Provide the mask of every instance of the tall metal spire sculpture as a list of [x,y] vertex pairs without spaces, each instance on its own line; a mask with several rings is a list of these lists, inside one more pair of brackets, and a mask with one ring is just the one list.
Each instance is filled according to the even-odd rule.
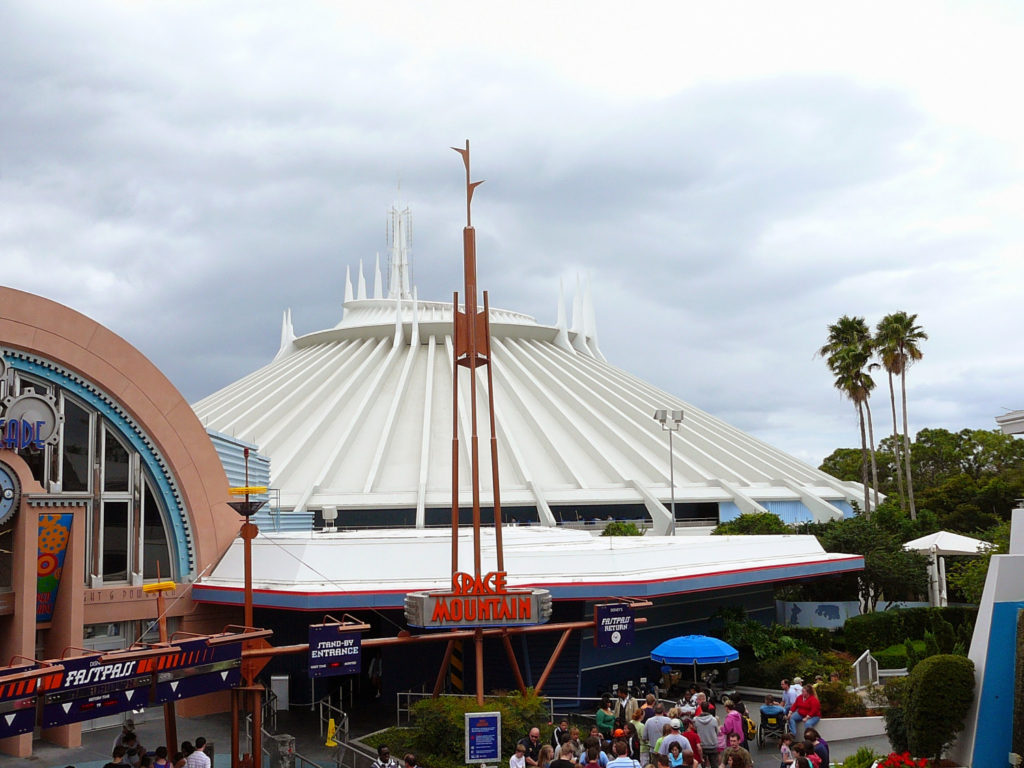
[[[472,484],[472,507],[474,576],[479,581],[484,574],[481,563],[481,522],[479,456],[477,421],[477,367],[486,366],[494,521],[497,571],[504,571],[497,445],[493,395],[488,292],[483,291],[483,311],[477,309],[477,282],[475,230],[472,225],[471,206],[474,191],[483,181],[471,182],[470,161],[470,145],[467,139],[465,149],[453,147],[462,157],[466,171],[466,202],[467,224],[463,231],[465,311],[459,311],[459,293],[455,292],[453,298],[454,328],[452,482],[452,574],[458,573],[459,521],[459,413],[458,402],[460,367],[468,368],[470,397],[470,464]],[[478,692],[478,699],[482,698],[483,662],[482,632],[477,630],[475,640]]]

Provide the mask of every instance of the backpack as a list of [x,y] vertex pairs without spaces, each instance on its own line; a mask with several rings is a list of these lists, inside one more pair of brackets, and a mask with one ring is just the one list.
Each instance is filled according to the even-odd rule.
[[757,728],[756,724],[747,716],[743,714],[742,719],[745,735],[748,740],[756,738]]

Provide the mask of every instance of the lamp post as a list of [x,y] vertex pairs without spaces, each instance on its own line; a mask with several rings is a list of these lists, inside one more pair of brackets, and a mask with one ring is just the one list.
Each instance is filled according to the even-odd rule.
[[669,535],[675,536],[675,525],[676,521],[675,512],[674,475],[673,433],[679,430],[684,415],[682,410],[671,410],[659,409],[654,412],[654,419],[660,423],[663,430],[668,432],[669,438],[668,443],[669,449],[670,483],[671,513],[671,526],[669,530]]

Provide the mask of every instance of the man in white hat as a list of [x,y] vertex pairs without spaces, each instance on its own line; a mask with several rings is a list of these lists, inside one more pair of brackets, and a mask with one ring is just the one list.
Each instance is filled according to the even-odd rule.
[[682,723],[677,717],[670,720],[671,729],[671,733],[664,737],[658,751],[663,755],[668,755],[671,744],[675,743],[679,744],[686,761],[692,761],[693,757],[693,750],[689,741],[686,737],[682,735]]

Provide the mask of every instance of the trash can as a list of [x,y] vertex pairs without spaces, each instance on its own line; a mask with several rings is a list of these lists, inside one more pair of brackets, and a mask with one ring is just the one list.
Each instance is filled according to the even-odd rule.
[[269,753],[271,768],[294,768],[295,762],[295,739],[292,735],[282,733],[273,735],[268,738],[270,742],[266,746]]
[[276,710],[281,712],[289,709],[289,682],[290,680],[288,675],[272,675],[270,678],[270,687],[272,692],[276,698]]

